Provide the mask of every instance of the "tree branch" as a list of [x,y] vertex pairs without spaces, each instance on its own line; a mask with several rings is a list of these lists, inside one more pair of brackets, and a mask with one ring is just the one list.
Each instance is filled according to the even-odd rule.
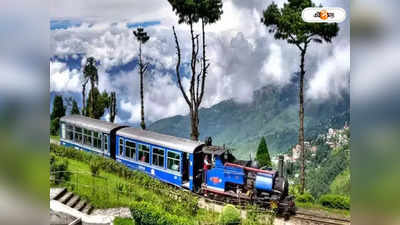
[[303,51],[303,49],[296,40],[293,36],[293,35],[289,33],[289,35],[294,44],[302,51]]
[[173,28],[173,32],[175,40],[176,45],[177,53],[178,58],[176,68],[176,72],[178,84],[179,87],[185,100],[190,107],[192,107],[192,104],[189,99],[187,95],[186,94],[181,82],[180,67],[181,57],[181,53],[179,44],[177,36],[175,30],[174,25]]

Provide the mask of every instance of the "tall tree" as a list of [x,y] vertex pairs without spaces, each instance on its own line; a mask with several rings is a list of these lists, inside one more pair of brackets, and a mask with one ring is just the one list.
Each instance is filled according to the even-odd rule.
[[84,75],[84,77],[83,75],[81,80],[82,90],[82,109],[81,111],[82,115],[86,115],[85,111],[86,99],[86,86],[87,84],[89,79]]
[[[96,65],[96,61],[94,57],[89,57],[86,62],[83,73],[84,73],[84,78],[88,79],[90,81],[91,85],[91,90],[89,94],[90,102],[91,102],[90,106],[90,110],[86,109],[86,111],[93,112],[94,112],[94,103],[95,101],[93,100],[94,96],[93,97],[94,92],[93,90],[95,89],[98,84],[99,76],[98,78],[98,73]],[[90,113],[85,113],[90,117],[95,118],[95,116],[94,115]]]
[[332,39],[338,34],[339,28],[336,23],[308,23],[303,21],[301,17],[302,11],[304,8],[311,7],[315,7],[315,4],[310,0],[288,0],[288,3],[284,4],[283,8],[278,8],[277,4],[273,3],[269,5],[267,9],[263,11],[263,16],[260,21],[269,28],[269,32],[274,34],[275,39],[285,40],[290,44],[294,44],[300,51],[300,55],[299,104],[299,120],[300,124],[299,129],[299,136],[298,140],[301,147],[301,172],[300,176],[301,188],[301,192],[304,193],[305,181],[305,168],[304,145],[304,96],[303,98],[304,78],[306,72],[304,68],[307,49],[312,41],[316,43],[321,43],[324,41],[330,43]]
[[116,94],[115,92],[111,92],[110,97],[109,107],[110,117],[110,122],[112,122],[113,123],[115,119],[116,113]]
[[80,113],[77,102],[73,99],[72,102],[72,107],[70,113],[72,115],[76,114],[80,114]]
[[263,166],[271,167],[272,165],[272,163],[270,157],[268,148],[266,142],[265,137],[262,137],[258,146],[258,148],[256,154],[256,159],[259,164],[260,167],[265,167]]
[[145,33],[143,28],[139,27],[136,31],[133,31],[133,33],[139,43],[139,63],[140,83],[140,87],[141,107],[141,124],[142,129],[146,129],[146,127],[144,117],[144,101],[143,84],[143,80],[144,74],[148,68],[149,63],[144,63],[142,59],[142,44],[144,44],[148,41],[150,37],[148,35],[146,31]]
[[50,127],[50,131],[51,135],[58,135],[59,133],[59,119],[64,116],[65,116],[66,108],[64,105],[63,99],[62,96],[56,95],[53,101],[53,107],[52,111],[50,115],[50,123],[51,121]]
[[[179,23],[185,23],[189,25],[190,30],[192,51],[191,58],[191,78],[189,90],[189,97],[187,94],[182,85],[180,72],[181,52],[178,39],[174,28],[173,26],[173,31],[176,44],[178,59],[176,69],[177,78],[179,87],[188,105],[191,119],[191,138],[194,140],[198,140],[199,136],[199,116],[198,111],[204,95],[205,83],[208,69],[210,64],[207,63],[206,52],[205,25],[208,24],[214,23],[219,20],[222,14],[222,0],[168,0],[176,14],[179,16]],[[197,71],[197,66],[196,65],[199,60],[199,35],[194,33],[193,25],[200,21],[201,19],[202,29],[202,55],[200,67],[200,71]]]
[[[103,116],[105,111],[109,106],[109,97],[107,92],[103,90],[103,93],[100,93],[98,89],[96,87],[92,89],[91,89],[89,94],[93,97],[89,98],[87,102],[87,114],[92,116],[92,118],[99,119]],[[92,104],[93,108],[88,106],[91,106]],[[92,101],[93,98],[93,103]]]

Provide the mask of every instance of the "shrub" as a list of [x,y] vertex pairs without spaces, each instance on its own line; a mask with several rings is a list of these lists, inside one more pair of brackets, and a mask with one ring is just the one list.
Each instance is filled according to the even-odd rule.
[[320,204],[326,207],[340,209],[350,209],[350,199],[347,197],[340,195],[329,194],[325,195],[322,195],[319,200]]
[[58,159],[56,156],[52,155],[51,154],[50,163],[50,170],[52,179],[52,183],[57,185],[58,184],[62,183],[69,180],[71,175],[69,171],[68,170],[68,161]]
[[188,218],[180,216],[170,214],[162,209],[161,207],[147,202],[134,202],[131,207],[131,211],[133,219],[135,220],[136,224],[147,225],[190,225],[194,223]]
[[233,205],[229,205],[229,204],[225,206],[224,207],[221,214],[220,215],[219,220],[222,225],[235,225],[239,224],[241,220],[240,217],[240,213]]
[[[176,191],[176,188],[170,186],[158,180],[153,178],[142,172],[136,171],[129,168],[124,165],[109,158],[78,150],[68,147],[61,146],[54,144],[50,144],[50,153],[60,157],[63,157],[72,159],[86,163],[90,165],[95,161],[100,164],[99,168],[106,172],[114,174],[122,178],[129,180],[129,182],[143,187],[150,190],[156,194],[161,196],[166,199],[171,199],[171,207],[174,208],[174,213],[184,208],[184,214],[188,214],[193,216],[196,215],[198,208],[198,198],[188,192],[183,192]],[[139,199],[143,197],[136,192],[136,199]],[[172,199],[171,195],[177,196]],[[181,211],[178,215],[182,215]],[[125,191],[131,190],[129,189]]]
[[101,160],[94,159],[96,160],[91,161],[90,164],[90,169],[92,176],[98,176],[102,165],[100,161]]
[[305,194],[301,194],[297,196],[296,197],[296,201],[304,203],[311,203],[315,201],[314,197],[308,192],[303,193]]
[[129,218],[126,218],[116,217],[113,222],[114,225],[135,225],[135,221]]

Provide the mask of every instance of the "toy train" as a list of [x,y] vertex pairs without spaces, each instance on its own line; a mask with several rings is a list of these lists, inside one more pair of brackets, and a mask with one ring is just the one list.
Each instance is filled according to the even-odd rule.
[[187,189],[197,193],[224,200],[233,200],[246,201],[257,204],[263,207],[270,207],[285,215],[295,214],[295,207],[293,197],[288,195],[288,181],[283,175],[283,158],[279,157],[279,167],[278,171],[259,169],[254,161],[239,161],[225,147],[213,146],[211,138],[207,138],[205,142],[196,141],[167,135],[90,118],[79,115],[70,115],[60,118],[60,144],[66,146],[98,154],[115,160],[133,169],[142,171],[155,178],[178,187]]

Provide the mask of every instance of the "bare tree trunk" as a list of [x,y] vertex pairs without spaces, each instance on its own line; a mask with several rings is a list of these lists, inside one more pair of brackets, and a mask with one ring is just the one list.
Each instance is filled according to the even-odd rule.
[[[189,107],[189,111],[191,126],[191,133],[190,135],[192,140],[198,140],[199,136],[199,119],[198,110],[200,105],[204,90],[204,79],[205,77],[202,69],[197,75],[196,70],[196,66],[197,58],[199,50],[199,46],[198,35],[194,36],[193,27],[192,23],[189,23],[190,27],[190,31],[192,44],[192,51],[191,66],[192,74],[189,91],[190,95],[190,100],[184,89],[181,82],[180,69],[181,54],[178,39],[174,28],[173,26],[173,30],[176,46],[178,59],[176,67],[176,72],[178,84],[183,96]],[[201,91],[199,88],[201,80],[202,86]]]
[[301,188],[301,192],[303,195],[305,188],[305,159],[304,138],[304,95],[303,95],[304,77],[305,73],[304,68],[304,61],[306,50],[306,45],[303,51],[301,51],[301,62],[300,69],[301,67],[300,77],[299,98],[300,105],[299,114],[299,119],[300,123],[299,130],[299,142],[301,149],[301,171],[300,178]]
[[196,75],[196,67],[198,48],[198,44],[196,48],[196,43],[195,41],[196,37],[194,36],[193,27],[192,23],[190,21],[190,29],[192,44],[192,54],[191,63],[192,75],[190,89],[190,93],[192,105],[191,112],[192,110],[191,117],[191,139],[194,140],[198,140],[199,135],[198,126],[198,121],[197,116],[198,112],[198,107],[196,101],[195,87]]
[[95,81],[91,80],[91,87],[90,96],[91,102],[90,106],[91,104],[91,108],[90,115],[88,115],[92,118],[94,118],[94,94],[93,96],[94,92],[94,82]]
[[85,114],[85,102],[86,104],[85,94],[86,84],[82,84],[82,110],[81,112],[84,117]]
[[139,47],[139,60],[140,84],[140,88],[141,106],[141,124],[140,124],[142,129],[145,130],[146,128],[144,117],[144,99],[143,84],[143,80],[144,66],[142,61],[141,44],[140,42]]
[[111,92],[110,101],[110,122],[113,123],[114,123],[115,118],[116,114],[116,94],[115,92]]

